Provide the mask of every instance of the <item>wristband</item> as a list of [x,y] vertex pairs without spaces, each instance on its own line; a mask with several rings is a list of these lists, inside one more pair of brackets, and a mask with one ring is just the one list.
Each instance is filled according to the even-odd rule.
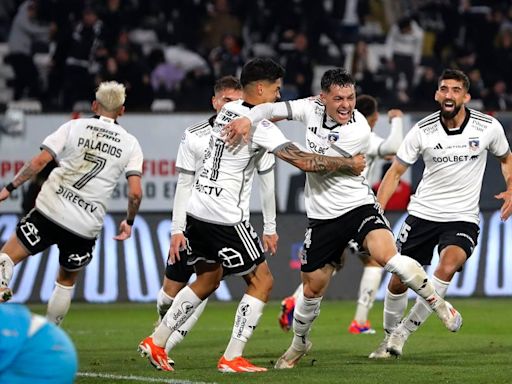
[[12,182],[11,182],[4,187],[6,188],[8,192],[11,192],[16,189],[16,188]]
[[134,222],[134,219],[126,219],[126,223],[130,226],[133,226]]

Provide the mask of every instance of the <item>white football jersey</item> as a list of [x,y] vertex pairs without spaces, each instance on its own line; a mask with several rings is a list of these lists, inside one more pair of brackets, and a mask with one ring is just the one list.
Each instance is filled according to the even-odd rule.
[[453,129],[446,128],[441,121],[439,111],[428,116],[415,124],[406,136],[397,153],[397,159],[406,165],[413,165],[421,155],[425,164],[425,169],[420,183],[408,206],[408,210],[410,214],[424,219],[438,222],[463,221],[479,224],[479,201],[483,177],[486,165],[488,151],[499,158],[508,154],[510,150],[502,125],[494,118],[472,109],[466,109],[466,118],[460,128]]
[[[371,130],[365,117],[355,109],[348,124],[341,125],[329,117],[325,111],[325,107],[317,97],[310,98],[284,102],[288,110],[288,119],[302,121],[306,126],[306,149],[311,152],[322,155],[350,157],[367,151],[371,135]],[[338,217],[362,205],[375,203],[376,199],[364,176],[354,176],[339,172],[334,172],[326,174],[309,172],[307,176],[305,188],[305,205],[308,218],[319,219],[329,219]]]
[[85,238],[95,238],[101,230],[106,212],[106,204],[122,173],[126,176],[142,174],[143,154],[137,139],[112,119],[102,116],[71,120],[60,127],[43,141],[42,148],[48,150],[59,163],[59,167],[54,169],[40,191],[36,201],[36,208],[49,219],[70,231]]
[[[176,163],[177,169],[182,172],[194,175],[200,175],[203,165],[205,152],[209,147],[210,137],[213,124],[216,116],[212,117],[186,129],[182,137],[178,152]],[[275,156],[269,152],[265,151],[263,155],[257,157],[255,168],[259,175],[272,171],[275,165]],[[244,185],[242,201],[246,204],[242,208],[244,212],[244,220],[248,220],[250,216],[250,193],[254,172],[246,177],[252,179]]]
[[[252,133],[251,141],[247,144],[243,143],[235,150],[228,150],[221,135],[222,128],[230,121],[247,113],[252,107],[242,100],[238,100],[226,104],[218,115],[212,128],[209,144],[204,157],[204,167],[195,181],[191,198],[188,205],[187,213],[200,220],[223,225],[235,225],[248,218],[249,206],[249,200],[254,171],[259,160],[267,151],[271,152],[289,141],[275,125],[267,120],[263,120]],[[267,170],[261,162],[261,170]]]

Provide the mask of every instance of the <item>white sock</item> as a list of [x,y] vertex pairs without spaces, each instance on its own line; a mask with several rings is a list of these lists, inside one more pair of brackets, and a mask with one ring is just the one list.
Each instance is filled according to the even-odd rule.
[[403,283],[416,292],[421,297],[429,302],[433,302],[437,306],[443,301],[436,292],[433,285],[428,278],[425,271],[419,263],[411,258],[398,253],[390,259],[384,268],[388,271],[397,275]]
[[307,337],[314,321],[320,315],[320,305],[323,297],[311,298],[306,298],[302,293],[298,299],[295,306],[294,313],[293,325],[294,337],[292,343],[297,349],[303,349],[305,345]]
[[298,299],[301,294],[302,296],[303,290],[303,284],[301,283],[297,288],[293,294],[292,295],[295,299],[296,300]]
[[401,294],[394,294],[387,290],[386,295],[384,300],[383,323],[383,327],[386,333],[389,334],[393,331],[400,322],[404,314],[407,307],[408,302],[407,291]]
[[191,316],[185,321],[185,323],[174,332],[172,333],[167,341],[165,348],[167,353],[168,353],[177,345],[183,340],[190,330],[194,327],[202,313],[209,299],[205,299],[195,310]]
[[242,356],[246,343],[251,336],[258,323],[263,311],[265,304],[264,302],[254,297],[247,294],[244,294],[237,309],[231,338],[224,353],[224,357],[228,360],[232,360],[238,356]]
[[164,347],[170,335],[180,327],[193,313],[202,301],[189,286],[186,286],[178,293],[160,325],[156,328],[152,335],[153,341],[157,346]]
[[369,266],[364,268],[360,283],[359,295],[355,315],[355,320],[360,324],[365,324],[367,321],[369,312],[372,307],[381,281],[383,268],[378,266]]
[[46,316],[49,321],[54,323],[59,326],[69,310],[74,290],[74,286],[65,286],[55,281],[55,287],[49,300],[48,303]]
[[172,304],[174,298],[170,296],[165,292],[163,288],[161,288],[158,293],[157,296],[157,311],[159,318],[161,322],[165,315]]
[[0,288],[7,288],[12,278],[13,273],[14,263],[10,257],[5,253],[0,253]]
[[[422,298],[418,297],[415,304],[410,311],[408,315],[404,321],[404,325],[407,330],[411,333],[416,331],[427,319],[433,311],[427,302]],[[440,297],[444,298],[444,297],[449,286],[450,282],[443,281],[433,275],[432,279],[432,283]]]

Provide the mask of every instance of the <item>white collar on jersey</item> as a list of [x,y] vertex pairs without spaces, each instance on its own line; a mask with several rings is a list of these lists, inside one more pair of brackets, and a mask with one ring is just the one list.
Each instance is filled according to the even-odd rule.
[[105,116],[100,115],[98,118],[100,119],[98,120],[101,120],[111,124],[114,124],[115,123],[115,119],[110,118]]

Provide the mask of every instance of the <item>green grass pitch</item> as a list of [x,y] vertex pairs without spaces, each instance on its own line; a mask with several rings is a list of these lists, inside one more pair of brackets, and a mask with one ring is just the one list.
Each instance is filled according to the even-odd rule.
[[[77,384],[108,383],[174,383],[178,384],[203,382],[230,383],[354,383],[358,384],[443,383],[512,383],[512,299],[463,299],[451,301],[464,317],[464,325],[459,333],[453,334],[444,329],[439,320],[434,315],[406,344],[402,358],[383,361],[368,360],[367,355],[382,341],[382,302],[376,303],[370,318],[377,331],[377,335],[352,335],[346,332],[356,306],[354,301],[325,301],[311,334],[313,349],[295,369],[282,371],[270,369],[274,362],[290,343],[291,335],[281,331],[276,320],[279,307],[278,302],[271,302],[266,308],[259,326],[246,348],[245,354],[252,362],[270,368],[267,373],[235,374],[221,374],[216,371],[216,364],[229,340],[236,303],[210,302],[195,328],[171,355],[176,361],[176,372],[158,372],[136,353],[137,343],[151,332],[156,316],[155,306],[147,304],[124,304],[98,305],[74,303],[62,326],[76,343],[80,361],[80,373],[76,380]],[[31,304],[31,310],[44,314],[45,306]]]

